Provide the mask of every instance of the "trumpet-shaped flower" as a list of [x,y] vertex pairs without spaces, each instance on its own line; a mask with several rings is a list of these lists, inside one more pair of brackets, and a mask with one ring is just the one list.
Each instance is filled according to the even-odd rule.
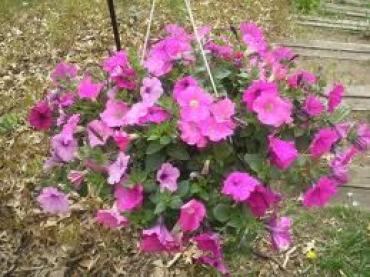
[[341,104],[344,92],[344,86],[340,84],[338,84],[333,87],[333,88],[328,94],[328,112],[332,113],[337,107]]
[[278,169],[284,170],[290,167],[292,163],[296,160],[298,156],[298,152],[295,146],[294,141],[285,141],[278,138],[272,137],[274,136],[269,136],[269,152],[270,162],[275,165]]
[[264,81],[258,80],[260,81],[253,81],[251,85],[244,91],[243,97],[243,101],[246,105],[248,111],[252,112],[253,110],[253,105],[255,101],[262,93],[265,94],[278,95],[278,88],[276,84],[271,82]]
[[264,216],[267,210],[280,201],[281,199],[280,195],[272,191],[268,188],[261,185],[257,185],[253,191],[251,193],[249,197],[245,202],[247,204],[251,211],[254,216],[259,217]]
[[142,98],[143,102],[147,103],[149,105],[154,105],[155,102],[160,98],[163,93],[163,89],[160,80],[154,77],[152,78],[147,78],[149,77],[143,79],[143,85],[140,90],[140,94]]
[[69,212],[69,201],[67,195],[57,189],[58,188],[52,187],[44,187],[41,192],[37,198],[37,200],[43,211],[52,214],[65,214]]
[[206,215],[206,209],[203,203],[197,200],[193,199],[192,199],[181,207],[179,222],[182,231],[187,232],[191,232],[197,230],[202,222]]
[[125,102],[118,100],[108,100],[106,103],[105,109],[100,115],[100,117],[105,124],[109,127],[120,127],[126,124],[126,119],[129,108]]
[[48,130],[52,125],[52,111],[48,104],[44,101],[40,101],[31,109],[28,118],[28,120],[31,126],[35,128],[37,130]]
[[115,189],[114,195],[115,195],[117,207],[119,211],[124,212],[131,211],[140,207],[141,207],[143,200],[143,187],[140,183],[131,188],[127,188],[122,186],[123,185],[117,185]]
[[325,206],[336,193],[336,187],[334,183],[330,178],[326,177],[321,177],[314,186],[309,189],[304,195],[304,198],[303,202],[304,206],[309,207],[313,207],[315,206],[320,207]]
[[318,97],[311,95],[309,95],[305,100],[304,104],[303,105],[303,109],[309,116],[313,117],[318,116],[323,112],[325,108],[323,103],[320,101]]
[[316,133],[312,142],[311,141],[310,149],[310,153],[312,157],[317,158],[321,156],[331,150],[332,146],[339,140],[339,137],[336,131],[331,128],[323,128]]
[[284,250],[288,249],[292,242],[292,230],[291,230],[293,222],[291,218],[287,217],[282,217],[278,218],[274,217],[273,218],[269,220],[267,226],[266,226],[271,235],[272,244],[274,248],[280,251],[284,251]]
[[168,163],[164,163],[158,171],[157,174],[157,180],[160,184],[160,188],[163,189],[161,190],[166,189],[172,192],[176,191],[177,189],[177,181],[180,176],[180,172],[178,168],[174,167],[172,164]]
[[115,162],[108,166],[108,183],[113,185],[119,183],[126,172],[130,156],[125,154],[124,152],[119,152],[119,153]]
[[232,198],[238,202],[242,202],[248,199],[253,191],[255,190],[256,186],[260,185],[260,182],[251,176],[247,173],[236,171],[228,175],[223,184],[222,193]]
[[113,132],[112,129],[107,126],[103,121],[99,120],[92,120],[87,126],[87,131],[89,143],[92,148],[93,148],[100,145],[105,145],[108,139],[112,136]]
[[245,22],[240,25],[240,28],[242,35],[243,42],[248,46],[248,50],[252,52],[256,52],[260,54],[263,54],[267,49],[267,43],[265,39],[262,31],[258,26],[253,23],[251,23]]
[[81,81],[78,86],[78,94],[81,99],[86,99],[93,100],[95,101],[99,95],[104,85],[101,83],[95,83],[93,82],[91,77],[89,76],[84,76],[86,77],[82,80]]
[[98,223],[102,224],[105,228],[115,229],[123,227],[127,227],[129,223],[128,219],[122,215],[120,213],[116,207],[115,205],[110,209],[104,209],[98,210],[98,211],[95,218]]
[[174,251],[178,249],[179,245],[173,235],[169,232],[164,223],[160,221],[157,225],[152,228],[143,230],[141,240],[139,245],[141,251],[146,252],[153,252],[170,251]]

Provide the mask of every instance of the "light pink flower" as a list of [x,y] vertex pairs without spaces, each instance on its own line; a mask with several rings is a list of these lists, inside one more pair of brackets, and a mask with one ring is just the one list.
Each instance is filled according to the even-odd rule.
[[80,121],[80,114],[74,114],[70,116],[67,121],[64,125],[61,132],[63,135],[71,137],[77,132],[77,128]]
[[328,94],[328,112],[332,113],[341,103],[344,93],[344,86],[340,84],[338,84],[333,87],[333,88]]
[[324,111],[325,107],[318,97],[311,95],[309,95],[305,100],[303,105],[303,109],[309,116],[314,117],[319,115]]
[[253,81],[251,85],[244,91],[243,97],[243,101],[246,105],[248,111],[253,111],[253,106],[254,102],[262,93],[265,94],[278,95],[278,88],[276,84],[276,83],[258,80],[259,81]]
[[274,248],[280,251],[283,251],[288,249],[292,242],[292,230],[291,230],[293,222],[291,218],[287,217],[282,217],[278,218],[274,217],[273,218],[269,220],[267,227],[271,235],[272,244]]
[[251,176],[247,173],[236,171],[230,174],[229,174],[223,184],[222,193],[232,198],[238,202],[242,202],[248,199],[253,191],[260,182]]
[[112,129],[107,126],[103,121],[99,120],[92,120],[87,126],[87,131],[89,143],[92,148],[99,145],[105,145],[107,141],[112,135],[113,133]]
[[316,76],[312,73],[308,71],[302,70],[300,70],[289,77],[287,81],[289,86],[292,88],[297,89],[300,87],[305,87],[314,85],[317,81],[317,80]]
[[230,122],[235,113],[235,105],[230,99],[226,98],[227,99],[220,100],[212,104],[210,110],[216,122],[219,123]]
[[181,134],[181,139],[186,143],[190,145],[195,145],[199,148],[203,148],[207,145],[207,141],[206,137],[202,134],[200,128],[197,123],[192,122],[188,122],[180,120],[179,122],[178,120],[178,126],[180,130]]
[[141,117],[140,116],[139,124],[152,123],[158,124],[166,121],[170,119],[171,115],[164,109],[162,107],[156,106],[152,106],[147,109],[147,113],[145,116]]
[[263,93],[254,101],[253,106],[253,111],[257,113],[257,117],[263,124],[270,125],[276,127],[280,127],[281,125],[291,123],[293,120],[291,116],[293,107],[292,103],[288,100],[286,100],[277,95],[267,94],[269,93]]
[[126,115],[126,121],[128,125],[132,125],[141,124],[144,117],[145,118],[146,117],[149,111],[150,106],[152,106],[144,102],[139,102],[134,104],[133,104],[129,110]]
[[281,198],[279,194],[275,193],[268,188],[261,185],[257,185],[253,191],[251,193],[249,197],[245,202],[249,207],[251,211],[254,216],[259,217],[264,216],[267,210],[273,206],[275,204],[281,200]]
[[129,223],[128,219],[120,214],[120,213],[115,206],[113,208],[109,209],[105,209],[98,210],[98,211],[95,218],[97,222],[101,224],[105,227],[107,228],[114,229],[123,227],[127,227]]
[[81,80],[78,86],[78,94],[81,99],[86,99],[93,100],[95,101],[99,95],[104,85],[101,83],[95,83],[93,82],[91,77],[89,76],[85,76],[83,80]]
[[217,122],[214,117],[209,117],[209,118],[200,122],[199,123],[200,130],[202,135],[206,137],[210,140],[214,142],[217,142],[225,139],[233,134],[236,126],[232,120],[227,121],[220,123]]
[[252,23],[244,22],[246,23],[241,23],[240,28],[242,35],[243,42],[248,46],[248,50],[252,52],[256,52],[260,54],[263,54],[267,49],[267,43],[265,40],[262,30],[257,26],[253,23]]
[[360,151],[362,152],[367,151],[370,147],[370,128],[368,124],[366,123],[360,123],[357,129],[357,136],[355,140],[354,146]]
[[167,189],[172,192],[176,191],[177,189],[177,181],[180,176],[180,172],[179,169],[173,166],[169,163],[163,163],[160,169],[158,170],[157,175],[157,180],[160,184],[160,187],[162,190]]
[[55,156],[60,160],[64,162],[68,162],[73,160],[74,159],[77,152],[78,146],[76,139],[75,139],[70,135],[66,134],[62,133],[56,135],[51,138],[51,144],[52,152],[53,156]]
[[129,110],[129,109],[126,103],[122,101],[118,100],[113,100],[111,99],[106,102],[105,110],[100,114],[100,117],[105,124],[110,127],[120,127],[126,124],[126,117]]
[[140,207],[141,207],[143,200],[143,187],[140,183],[131,188],[127,188],[122,186],[123,185],[117,185],[114,193],[118,210],[122,212],[126,212],[131,211]]
[[58,97],[58,105],[62,108],[68,108],[72,106],[75,102],[75,95],[71,92],[68,92],[64,93]]
[[85,173],[82,171],[75,170],[71,170],[68,174],[67,178],[72,184],[75,188],[75,189],[79,190],[81,187],[85,177]]
[[160,98],[163,93],[163,90],[162,85],[159,79],[155,78],[156,77],[150,78],[147,77],[143,79],[143,85],[140,89],[140,94],[142,98],[143,102],[147,103],[148,105],[152,105]]
[[108,173],[109,177],[108,178],[108,183],[111,184],[115,184],[120,182],[122,177],[126,172],[130,156],[125,154],[124,152],[119,152],[119,153],[115,162],[108,166]]
[[203,203],[194,199],[192,199],[181,207],[179,222],[182,231],[185,232],[191,232],[197,230],[202,222],[206,215],[206,209]]
[[314,186],[309,189],[304,195],[303,205],[307,207],[315,207],[313,206],[321,207],[325,206],[336,193],[336,187],[333,181],[329,178],[325,176],[326,177],[321,177]]
[[176,101],[178,101],[178,98],[179,94],[187,93],[185,91],[189,89],[191,90],[195,89],[199,87],[197,80],[195,79],[191,76],[186,76],[181,79],[177,80],[174,87],[173,96]]
[[28,118],[29,124],[37,130],[49,130],[52,125],[52,111],[47,102],[43,101],[39,101],[30,111]]
[[76,77],[77,75],[77,71],[78,71],[77,67],[72,64],[66,63],[62,61],[58,64],[57,64],[55,68],[51,74],[51,78],[52,80],[55,84],[59,84],[61,82],[70,80]]
[[284,170],[290,167],[292,163],[296,160],[298,156],[298,152],[295,146],[294,141],[285,141],[278,138],[272,137],[274,136],[269,136],[269,154],[270,162],[278,168],[282,170]]
[[103,61],[103,68],[106,72],[110,73],[114,71],[117,67],[126,67],[128,64],[128,57],[126,52],[122,50],[115,53],[115,54],[107,58]]
[[131,140],[129,135],[126,132],[122,131],[115,131],[113,134],[113,138],[117,145],[120,150],[124,152],[127,148]]
[[331,128],[323,128],[316,133],[312,142],[309,149],[311,154],[314,158],[318,158],[324,154],[331,150],[332,146],[338,141],[339,137],[336,131]]
[[38,194],[37,200],[43,211],[52,214],[65,214],[69,212],[69,201],[67,195],[60,191],[56,188],[52,187],[45,187],[45,189],[44,187],[39,195]]

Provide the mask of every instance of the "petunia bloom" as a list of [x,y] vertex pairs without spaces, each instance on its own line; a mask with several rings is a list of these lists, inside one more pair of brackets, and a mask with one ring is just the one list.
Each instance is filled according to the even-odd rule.
[[69,201],[67,195],[57,189],[58,188],[52,187],[45,187],[45,189],[44,187],[39,195],[38,194],[37,200],[43,211],[52,214],[65,214],[69,212]]
[[152,106],[147,109],[147,113],[139,119],[139,124],[143,124],[150,123],[158,124],[166,121],[170,119],[171,115],[164,109],[162,107],[156,106]]
[[180,120],[178,122],[178,126],[181,133],[180,138],[181,136],[181,140],[190,145],[195,145],[199,148],[204,148],[207,144],[207,139],[202,133],[200,127],[197,123],[193,122],[189,122]]
[[179,222],[182,231],[187,232],[191,232],[197,230],[202,222],[206,215],[206,209],[203,203],[197,200],[193,199],[192,199],[181,207]]
[[368,124],[366,123],[360,123],[358,127],[356,132],[357,134],[357,136],[355,140],[354,145],[359,151],[363,152],[369,149],[370,147],[370,128]]
[[253,106],[254,102],[262,93],[265,94],[278,95],[278,88],[276,84],[276,83],[258,80],[259,81],[253,81],[251,85],[245,90],[244,89],[243,97],[243,101],[246,105],[248,111],[252,112],[253,110]]
[[315,207],[313,206],[321,207],[325,206],[336,193],[336,187],[333,181],[329,178],[325,176],[326,177],[321,177],[314,186],[309,189],[304,195],[304,199],[303,202],[304,206],[309,207]]
[[292,219],[288,217],[282,217],[278,218],[274,217],[273,218],[269,220],[266,227],[270,233],[273,247],[278,250],[281,251],[288,249],[292,242]]
[[177,101],[179,94],[185,93],[184,91],[195,89],[198,87],[199,87],[198,82],[198,81],[191,76],[186,76],[181,79],[177,80],[174,87],[173,94],[174,99]]
[[28,117],[29,124],[37,130],[48,130],[52,125],[52,111],[48,104],[44,101],[40,101],[31,109],[29,114]]
[[247,173],[236,171],[228,175],[223,184],[222,193],[232,198],[238,202],[242,202],[248,199],[253,191],[260,182],[251,176]]
[[172,192],[176,191],[177,189],[177,180],[180,176],[180,172],[178,168],[174,167],[172,164],[168,163],[163,163],[160,169],[158,170],[157,175],[157,180],[160,184],[160,188],[163,189],[161,190],[166,189]]
[[68,174],[67,178],[72,184],[75,188],[75,189],[79,190],[81,187],[85,177],[85,173],[82,171],[75,170],[71,170]]
[[160,98],[163,93],[163,90],[162,85],[159,79],[154,77],[150,78],[147,77],[143,79],[143,85],[140,90],[140,94],[142,98],[143,102],[147,103],[148,105],[152,105]]
[[106,102],[105,110],[100,114],[100,117],[105,124],[110,127],[120,127],[126,124],[126,117],[129,110],[129,109],[128,105],[124,102],[119,100],[113,100],[111,99]]
[[328,112],[333,112],[341,103],[343,97],[344,91],[344,86],[340,84],[338,84],[333,87],[333,88],[328,94]]
[[268,188],[261,185],[258,185],[251,193],[249,197],[245,202],[247,204],[251,211],[254,216],[259,217],[264,216],[267,210],[280,201],[281,199],[280,195],[274,192]]
[[313,117],[318,116],[323,112],[325,108],[323,103],[320,101],[318,97],[311,95],[309,95],[305,100],[303,105],[303,109],[309,116]]
[[113,132],[112,129],[107,126],[103,121],[99,120],[94,120],[87,124],[87,131],[89,143],[92,148],[93,148],[100,145],[105,145],[107,141],[112,135]]
[[127,188],[122,186],[123,185],[117,185],[115,189],[114,195],[115,195],[117,207],[119,211],[124,212],[131,211],[138,208],[142,205],[143,199],[143,187],[140,183],[131,188]]
[[241,23],[240,28],[242,35],[243,42],[248,46],[248,50],[252,52],[256,52],[260,54],[263,54],[267,49],[267,43],[265,39],[262,31],[258,26],[253,23],[249,22],[250,23],[246,22],[245,23]]
[[300,70],[302,71],[299,71],[290,76],[287,81],[289,86],[292,88],[297,89],[300,87],[305,87],[314,85],[317,81],[317,80],[316,76],[312,73],[304,70]]
[[55,84],[59,84],[62,81],[67,81],[72,79],[76,77],[77,75],[77,71],[78,71],[77,67],[72,64],[66,63],[62,61],[58,64],[57,65],[51,74],[51,78],[52,80]]
[[323,128],[316,133],[312,142],[309,149],[311,154],[314,158],[318,158],[324,154],[331,150],[332,146],[339,140],[339,137],[336,131],[331,128]]
[[91,77],[89,76],[85,76],[84,78],[79,84],[77,90],[78,88],[78,94],[81,99],[83,99],[96,100],[100,93],[103,87],[103,84],[101,83],[95,83],[93,82]]
[[102,209],[98,210],[95,219],[98,223],[102,224],[105,228],[115,229],[123,227],[127,227],[129,223],[128,219],[122,215],[120,213],[117,209],[115,205],[110,209]]
[[119,152],[119,153],[115,162],[108,166],[108,183],[110,184],[114,184],[119,183],[126,172],[130,156],[125,154],[124,152]]
[[272,137],[274,136],[269,136],[269,145],[268,150],[269,148],[269,154],[270,162],[278,168],[282,170],[284,170],[290,167],[295,160],[296,160],[298,156],[298,152],[295,146],[294,141],[285,141],[278,138]]
[[68,135],[62,132],[62,133],[56,135],[51,138],[51,146],[53,155],[57,156],[59,160],[63,161],[64,162],[68,162],[72,161],[75,157],[77,153],[78,148],[78,144],[76,140],[70,135]]
[[125,151],[129,145],[131,140],[130,136],[125,132],[123,131],[114,131],[113,136],[113,138],[116,144],[120,150],[121,151]]

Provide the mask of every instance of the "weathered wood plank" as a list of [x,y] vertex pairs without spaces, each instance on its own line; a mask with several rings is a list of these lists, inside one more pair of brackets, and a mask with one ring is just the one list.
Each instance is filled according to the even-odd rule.
[[297,18],[307,21],[310,21],[323,23],[327,23],[341,25],[348,26],[365,27],[369,27],[369,22],[361,20],[338,19],[326,18],[324,17],[302,15]]
[[339,4],[344,4],[360,7],[369,7],[369,3],[368,0],[336,0],[338,1],[334,1]]
[[354,31],[365,31],[370,29],[370,26],[368,22],[357,21],[351,20],[335,20],[326,18],[311,16],[299,16],[298,19],[297,24],[307,26],[315,27],[328,28],[345,30]]
[[331,3],[326,3],[320,8],[326,12],[327,12],[339,14],[352,17],[366,18],[370,16],[370,9],[365,8],[363,7],[359,7],[348,5],[342,5]]
[[364,85],[360,86],[350,86],[346,87],[345,96],[345,97],[356,98],[370,98],[370,85]]
[[370,168],[368,167],[352,166],[350,170],[350,173],[351,179],[348,185],[351,187],[362,188],[366,188],[370,190]]
[[366,31],[367,29],[367,28],[360,26],[351,26],[345,25],[347,26],[335,24],[330,23],[326,23],[311,21],[300,21],[296,23],[304,26],[317,27],[324,28],[335,29],[351,31],[357,32]]
[[360,99],[362,98],[344,98],[344,103],[350,107],[353,111],[369,111],[370,109],[370,98],[366,98]]
[[370,54],[364,54],[352,52],[337,51],[321,49],[316,49],[300,48],[292,47],[296,53],[302,56],[307,57],[313,57],[328,58],[344,60],[366,61],[370,61]]
[[370,44],[350,43],[345,43],[334,41],[311,40],[307,41],[287,42],[278,43],[280,44],[288,47],[297,48],[318,49],[327,50],[344,51],[348,52],[363,53],[369,53],[370,55]]
[[368,189],[356,188],[352,188],[343,186],[339,190],[337,194],[331,202],[330,204],[333,205],[349,206],[358,208],[362,210],[366,210],[369,211],[370,209],[370,190]]

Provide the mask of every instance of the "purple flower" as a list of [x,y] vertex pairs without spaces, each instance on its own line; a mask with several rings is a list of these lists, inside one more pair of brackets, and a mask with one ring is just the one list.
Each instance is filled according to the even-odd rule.
[[58,159],[64,162],[68,162],[74,159],[77,152],[78,146],[78,144],[76,140],[71,136],[62,132],[62,133],[58,134],[51,138],[51,145],[53,157],[55,155]]
[[106,102],[105,110],[100,114],[100,117],[105,124],[109,127],[120,127],[126,124],[126,117],[129,110],[129,108],[125,102],[117,100],[113,100],[111,99]]
[[103,87],[103,84],[101,83],[94,83],[91,78],[90,76],[85,76],[83,80],[82,79],[78,86],[78,94],[81,99],[86,99],[93,100],[95,101],[99,95]]
[[360,151],[363,152],[369,149],[370,147],[370,128],[368,124],[364,123],[361,124],[360,123],[357,129],[357,136],[355,140],[354,146]]
[[121,215],[116,206],[114,204],[113,208],[104,210],[105,209],[98,210],[98,211],[95,218],[97,222],[101,224],[105,227],[107,228],[114,229],[128,226],[129,222],[127,218]]
[[308,207],[312,207],[315,206],[320,207],[325,206],[336,193],[336,187],[334,183],[330,178],[326,177],[321,177],[314,186],[309,189],[304,195],[304,199],[303,202],[304,206]]
[[189,122],[181,120],[179,120],[178,123],[178,127],[181,133],[181,139],[186,143],[189,145],[195,145],[199,148],[204,148],[207,144],[207,139],[202,133],[200,127],[197,123],[193,122]]
[[155,102],[160,98],[163,93],[163,89],[160,80],[154,77],[152,78],[147,78],[149,77],[143,79],[143,85],[140,90],[140,94],[142,98],[143,102],[147,103],[149,105],[154,105]]
[[118,183],[122,180],[121,179],[126,172],[130,156],[125,154],[124,152],[119,152],[119,153],[115,162],[108,166],[108,175],[109,175],[108,179],[108,183],[113,185]]
[[113,132],[112,129],[107,126],[103,121],[97,120],[92,120],[87,126],[87,131],[89,143],[92,148],[99,145],[105,145],[108,139],[112,136]]
[[288,78],[288,85],[292,88],[297,89],[300,87],[305,87],[314,85],[317,81],[317,80],[316,76],[312,73],[304,70],[302,70],[295,73]]
[[166,110],[161,107],[157,106],[152,106],[147,109],[147,114],[139,119],[139,124],[152,123],[158,124],[166,121],[169,120],[170,116],[170,115]]
[[57,65],[54,70],[51,74],[51,78],[52,80],[55,84],[59,84],[60,81],[64,81],[72,79],[76,77],[77,75],[77,71],[78,71],[77,67],[73,65],[62,61],[58,64]]
[[245,202],[249,207],[254,216],[259,217],[263,216],[265,215],[267,210],[275,204],[279,202],[281,198],[279,194],[275,193],[268,188],[260,185],[258,185],[251,193],[249,197]]
[[274,248],[281,251],[288,249],[292,242],[292,230],[291,232],[292,224],[292,219],[288,217],[282,217],[278,218],[274,217],[269,220],[269,221],[266,227],[270,233],[272,242]]
[[28,118],[29,124],[37,130],[48,130],[52,125],[52,113],[51,109],[48,104],[44,101],[40,101],[31,109]]
[[115,131],[113,134],[113,138],[115,142],[120,150],[121,151],[125,151],[127,148],[131,140],[130,136],[125,132],[123,131]]
[[83,171],[71,170],[68,174],[67,178],[72,184],[75,188],[75,189],[79,190],[81,187],[85,177],[85,173]]
[[285,141],[278,138],[276,138],[271,135],[270,135],[268,140],[269,142],[269,152],[270,162],[275,165],[278,169],[284,170],[290,167],[292,163],[296,160],[299,154],[295,146],[294,141]]
[[311,154],[313,158],[318,158],[324,154],[331,150],[332,146],[339,140],[339,137],[336,131],[330,128],[323,128],[316,133],[312,142],[309,149]]
[[175,84],[173,93],[173,97],[177,102],[179,94],[181,94],[185,93],[184,91],[195,89],[199,87],[197,80],[195,79],[191,76],[186,76],[181,79],[177,80]]
[[126,115],[126,121],[128,125],[134,125],[138,124],[140,125],[143,120],[148,115],[150,106],[152,106],[147,103],[143,102],[138,102],[134,104],[133,104],[129,110]]
[[162,190],[167,189],[172,192],[176,191],[177,189],[177,179],[180,177],[180,173],[179,169],[173,166],[169,163],[164,163],[158,171],[157,174],[157,180],[160,184],[161,191]]
[[197,230],[202,222],[206,215],[206,209],[203,203],[194,199],[192,199],[181,207],[180,216],[179,221],[181,229],[184,232],[191,232]]
[[117,207],[119,211],[124,212],[131,211],[138,208],[142,205],[143,199],[143,186],[139,184],[131,188],[127,188],[122,186],[123,185],[117,185],[114,194],[116,199]]
[[230,174],[229,174],[223,184],[222,193],[232,198],[238,202],[242,202],[248,199],[250,195],[259,184],[260,186],[260,182],[248,174],[246,173],[236,171]]
[[245,22],[246,23],[241,23],[240,28],[242,35],[243,42],[248,46],[248,50],[252,52],[256,52],[260,54],[260,55],[264,53],[267,49],[267,43],[264,37],[262,30],[257,26],[253,23],[249,23]]
[[67,196],[56,188],[52,187],[44,187],[41,192],[37,198],[37,200],[43,211],[52,214],[65,214],[69,212],[69,201]]
[[278,88],[276,84],[277,83],[268,82],[260,80],[256,81],[253,81],[251,85],[244,91],[243,97],[243,101],[246,105],[248,111],[252,112],[253,110],[253,106],[254,102],[262,93],[265,94],[278,95]]
[[343,97],[344,91],[344,86],[340,84],[338,84],[333,87],[333,88],[328,94],[328,112],[332,113],[341,103]]
[[325,108],[323,103],[320,101],[318,97],[311,95],[309,95],[305,100],[304,104],[303,105],[303,109],[309,116],[313,117],[318,116],[323,112]]

